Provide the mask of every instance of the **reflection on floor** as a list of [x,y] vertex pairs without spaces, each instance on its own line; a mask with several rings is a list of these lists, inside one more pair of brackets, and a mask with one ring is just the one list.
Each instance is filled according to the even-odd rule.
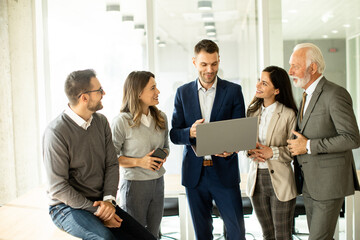
[[[163,235],[167,235],[160,238],[163,240],[168,239],[180,239],[180,234],[178,233],[179,229],[179,219],[176,215],[171,217],[164,217],[162,223],[161,227]],[[245,217],[245,222],[246,232],[253,235],[247,234],[246,237],[247,240],[262,240],[262,235],[261,228],[254,213]],[[302,234],[297,234],[297,238],[293,239],[308,239],[308,235],[305,233],[308,233],[307,225],[305,216],[298,216],[295,221],[295,226],[296,232],[300,233]],[[223,224],[222,220],[218,218],[214,218],[214,239],[218,239],[220,240],[224,239],[222,236],[223,228]],[[340,222],[339,230],[340,228],[339,238],[340,240],[345,239],[345,221],[341,217]],[[167,236],[171,238],[165,237]]]

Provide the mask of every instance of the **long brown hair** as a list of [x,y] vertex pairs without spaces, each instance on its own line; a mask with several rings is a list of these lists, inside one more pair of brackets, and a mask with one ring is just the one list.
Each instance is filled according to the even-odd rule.
[[[273,84],[275,89],[279,89],[279,94],[275,95],[275,100],[281,103],[287,107],[293,109],[296,115],[298,111],[293,97],[290,79],[286,71],[283,69],[279,67],[275,66],[268,66],[262,71],[264,72],[268,72],[272,83]],[[258,110],[261,106],[262,105],[264,100],[262,98],[258,98],[255,96],[251,102],[248,108],[247,112],[247,116],[249,116],[249,114],[254,112]]]
[[[154,74],[150,72],[144,71],[132,71],[128,76],[124,84],[123,93],[123,99],[121,108],[119,112],[124,112],[132,114],[132,119],[133,123],[129,123],[130,127],[136,127],[140,126],[142,113],[142,109],[139,97],[141,93],[148,83],[151,77],[155,78]],[[155,128],[161,129],[165,129],[165,120],[160,111],[156,106],[149,106],[150,113],[155,121]]]

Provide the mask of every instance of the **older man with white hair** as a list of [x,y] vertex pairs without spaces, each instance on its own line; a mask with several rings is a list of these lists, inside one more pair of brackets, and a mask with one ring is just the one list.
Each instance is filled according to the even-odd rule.
[[322,75],[325,68],[325,63],[320,49],[312,43],[303,43],[296,45],[290,59],[290,68],[289,73],[295,86],[303,88],[304,90],[297,121],[297,131],[293,131],[296,139],[288,140],[288,147],[295,158],[294,162],[298,191],[303,194],[307,217],[308,226],[310,233],[309,240],[322,239],[326,240],[333,239],[336,224],[345,196],[354,194],[354,190],[360,190],[353,157],[352,150],[359,147],[360,141],[359,131],[353,109],[351,96],[344,88],[329,81]]

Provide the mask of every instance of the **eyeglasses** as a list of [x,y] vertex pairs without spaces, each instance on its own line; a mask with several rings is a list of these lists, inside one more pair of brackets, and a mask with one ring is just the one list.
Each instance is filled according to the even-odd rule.
[[81,95],[84,94],[94,92],[100,92],[103,96],[104,92],[104,91],[102,87],[98,88],[100,89],[88,91],[81,93],[78,97],[79,99]]

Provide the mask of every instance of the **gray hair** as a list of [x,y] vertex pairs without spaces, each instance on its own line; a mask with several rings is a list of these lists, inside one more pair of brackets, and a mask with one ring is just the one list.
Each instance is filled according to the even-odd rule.
[[311,63],[315,63],[316,64],[318,69],[317,68],[318,73],[322,74],[324,72],[326,65],[325,67],[325,62],[321,51],[317,46],[311,43],[302,43],[296,45],[293,50],[294,51],[304,48],[307,48],[306,53],[306,67],[308,67]]

